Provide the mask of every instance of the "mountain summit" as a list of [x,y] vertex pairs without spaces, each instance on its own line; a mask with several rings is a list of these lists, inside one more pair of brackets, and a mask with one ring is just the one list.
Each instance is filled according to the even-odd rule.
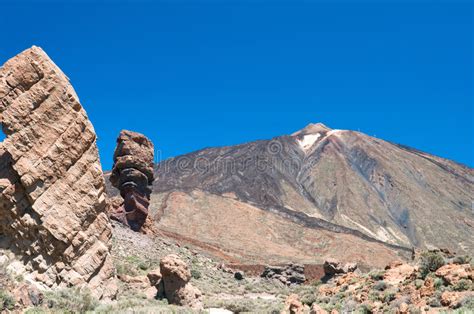
[[327,257],[335,257],[344,260],[355,260],[366,265],[380,265],[398,255],[408,255],[412,247],[427,248],[433,247],[450,248],[462,253],[474,250],[474,217],[470,205],[474,197],[474,173],[472,169],[451,161],[349,130],[333,130],[318,122],[292,134],[234,146],[210,148],[166,160],[156,165],[151,204],[159,229],[164,233],[193,243],[232,260],[253,260],[257,262],[277,262],[287,260],[318,262]]

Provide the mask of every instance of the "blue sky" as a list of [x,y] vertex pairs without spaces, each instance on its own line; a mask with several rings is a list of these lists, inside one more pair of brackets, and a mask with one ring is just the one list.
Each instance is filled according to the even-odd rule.
[[68,4],[40,1],[1,2],[0,63],[32,45],[41,46],[69,77],[96,129],[103,168],[111,169],[116,137],[122,128],[144,133],[151,138],[164,158],[211,146],[229,145],[291,133],[312,122],[321,122],[333,128],[356,130],[474,166],[473,67],[473,3],[469,1],[233,1],[152,1],[127,2],[109,1],[97,4],[87,1],[74,1]]

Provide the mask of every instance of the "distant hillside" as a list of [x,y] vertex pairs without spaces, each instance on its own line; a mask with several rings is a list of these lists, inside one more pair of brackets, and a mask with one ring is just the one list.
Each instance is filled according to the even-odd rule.
[[292,135],[227,147],[209,148],[163,161],[156,166],[151,206],[160,231],[195,244],[231,260],[274,261],[292,260],[320,262],[327,257],[335,257],[345,260],[357,260],[368,265],[381,265],[398,254],[407,256],[413,247],[444,247],[461,252],[474,251],[474,214],[471,207],[474,196],[474,170],[454,162],[352,131],[332,130],[321,124],[311,124]]

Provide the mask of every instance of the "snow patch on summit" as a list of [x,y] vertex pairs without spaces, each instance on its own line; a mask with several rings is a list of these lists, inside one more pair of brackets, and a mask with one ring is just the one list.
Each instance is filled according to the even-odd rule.
[[320,138],[321,134],[319,133],[315,133],[317,134],[308,134],[303,136],[302,140],[298,139],[297,138],[298,143],[303,150],[306,151],[312,147],[316,141]]

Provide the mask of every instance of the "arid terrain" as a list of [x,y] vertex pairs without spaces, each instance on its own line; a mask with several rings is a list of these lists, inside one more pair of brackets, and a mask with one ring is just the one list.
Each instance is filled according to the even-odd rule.
[[[360,264],[379,267],[398,256],[407,258],[413,248],[449,248],[460,253],[474,252],[474,219],[471,204],[474,194],[474,171],[466,166],[352,131],[332,130],[321,124],[313,124],[291,135],[229,147],[211,148],[166,160],[156,165],[151,202],[151,212],[160,230],[170,236],[199,245],[233,261],[250,261],[257,263],[286,261],[290,257],[302,263],[323,263],[325,258],[333,257],[346,261],[356,261]],[[117,192],[109,187],[109,194],[113,196]]]
[[8,60],[0,69],[0,117],[5,139],[0,145],[0,312],[9,313],[242,313],[428,313],[447,312],[470,313],[474,311],[474,274],[471,254],[474,250],[474,170],[454,162],[352,131],[330,129],[322,124],[312,124],[292,134],[230,147],[208,148],[153,164],[155,146],[145,135],[124,129],[118,136],[112,173],[103,173],[94,128],[68,79],[41,48],[35,46]]

